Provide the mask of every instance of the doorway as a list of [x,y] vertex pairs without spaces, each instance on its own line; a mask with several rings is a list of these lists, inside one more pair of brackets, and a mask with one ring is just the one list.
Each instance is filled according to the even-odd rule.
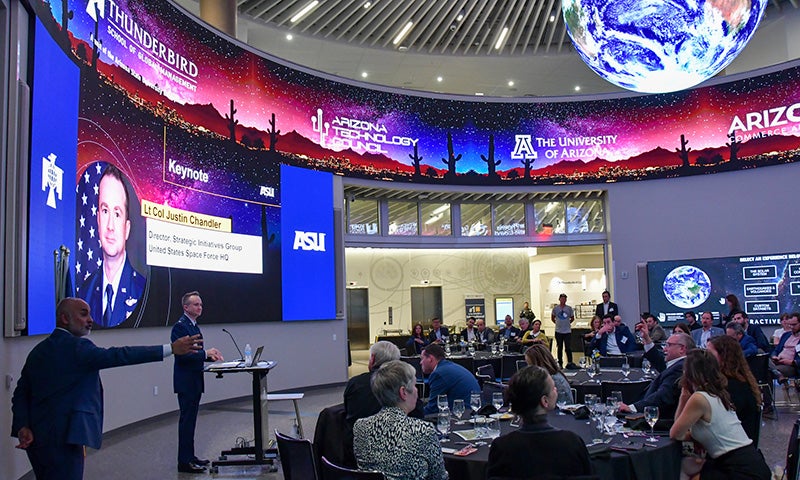
[[368,349],[370,345],[369,312],[369,291],[367,287],[347,287],[346,303],[347,307],[348,331],[348,335],[351,350],[357,350]]

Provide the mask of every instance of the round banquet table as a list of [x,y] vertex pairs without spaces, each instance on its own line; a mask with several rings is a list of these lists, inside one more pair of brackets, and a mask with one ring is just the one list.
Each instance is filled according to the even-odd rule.
[[[666,432],[655,432],[658,439],[657,445],[653,446],[647,445],[636,451],[625,452],[611,451],[609,455],[593,457],[592,462],[595,473],[603,480],[675,480],[679,478],[681,459],[681,443],[670,440]],[[452,480],[485,480],[490,445],[479,446],[477,452],[464,457],[444,453],[445,466]],[[552,426],[577,433],[587,444],[591,444],[595,426],[587,424],[587,420],[577,420],[571,415],[561,415],[551,412],[548,416],[548,420]],[[459,449],[464,446],[459,436],[451,432],[447,442],[441,444],[445,448]],[[510,421],[501,421],[501,435],[513,431],[516,427],[511,426]],[[453,425],[453,430],[468,429],[472,426],[468,423],[463,425]],[[616,440],[623,440],[622,434],[617,434],[610,438]],[[610,437],[605,434],[605,440]]]

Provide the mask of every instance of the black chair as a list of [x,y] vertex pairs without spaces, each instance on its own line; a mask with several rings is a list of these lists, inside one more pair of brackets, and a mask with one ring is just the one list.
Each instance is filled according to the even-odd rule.
[[314,439],[314,449],[317,465],[321,464],[321,455],[330,458],[342,464],[346,464],[348,455],[345,444],[346,418],[346,411],[343,404],[338,404],[323,409],[319,414],[315,430]]
[[488,381],[497,381],[497,379],[493,365],[489,364],[485,364],[479,366],[476,371],[476,376],[491,379]]
[[518,371],[527,366],[527,361],[525,360],[517,360],[516,363],[516,371]]
[[418,382],[423,382],[424,376],[421,366],[421,360],[419,356],[401,356],[400,360],[410,364],[415,368],[416,376]]
[[601,368],[620,368],[627,358],[624,356],[605,356],[599,358],[598,361]]
[[508,354],[502,356],[501,365],[501,381],[505,381],[509,380],[512,375],[517,371],[517,361],[521,359],[525,359],[520,355]]
[[[775,395],[772,377],[769,369],[770,353],[762,353],[746,358],[747,362],[750,369],[757,382],[762,394],[762,398],[770,402],[770,404],[765,403],[765,407],[769,407],[774,401]],[[773,411],[776,415],[778,410],[773,408]]]
[[306,439],[296,439],[285,435],[276,430],[274,431],[281,463],[284,480],[318,480],[320,478],[316,464],[313,446],[310,440]]
[[786,464],[783,479],[788,480],[798,480],[800,477],[798,470],[798,458],[800,455],[800,418],[794,423],[789,440],[787,449]]
[[386,478],[382,472],[374,471],[370,471],[354,470],[342,467],[333,463],[323,456],[322,459],[322,480],[386,480]]
[[642,394],[646,391],[651,382],[651,380],[632,382],[601,382],[601,398],[604,402],[613,391],[620,391],[622,394],[622,401],[626,404],[630,404],[640,399]]
[[501,383],[493,382],[484,382],[481,392],[481,397],[482,405],[488,405],[492,404],[493,393],[503,393],[504,402],[504,406],[506,406],[505,398],[506,398],[505,392],[507,388],[507,385]]

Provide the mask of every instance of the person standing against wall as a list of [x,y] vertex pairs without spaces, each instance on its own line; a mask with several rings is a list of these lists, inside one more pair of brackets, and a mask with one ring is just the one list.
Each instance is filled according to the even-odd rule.
[[554,307],[551,314],[551,318],[555,325],[555,336],[557,344],[558,356],[559,365],[563,368],[564,365],[562,357],[562,352],[566,346],[567,365],[572,362],[571,339],[571,325],[574,321],[574,312],[571,306],[566,304],[567,299],[567,295],[563,293],[559,297],[559,304]]

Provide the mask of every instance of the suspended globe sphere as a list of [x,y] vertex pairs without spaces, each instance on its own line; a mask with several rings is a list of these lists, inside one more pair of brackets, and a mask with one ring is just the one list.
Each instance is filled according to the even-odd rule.
[[610,82],[623,88],[643,93],[657,93],[677,91],[692,87],[710,78],[726,67],[743,49],[754,33],[763,15],[768,0],[562,0],[562,11],[572,42],[584,61],[591,69]]

